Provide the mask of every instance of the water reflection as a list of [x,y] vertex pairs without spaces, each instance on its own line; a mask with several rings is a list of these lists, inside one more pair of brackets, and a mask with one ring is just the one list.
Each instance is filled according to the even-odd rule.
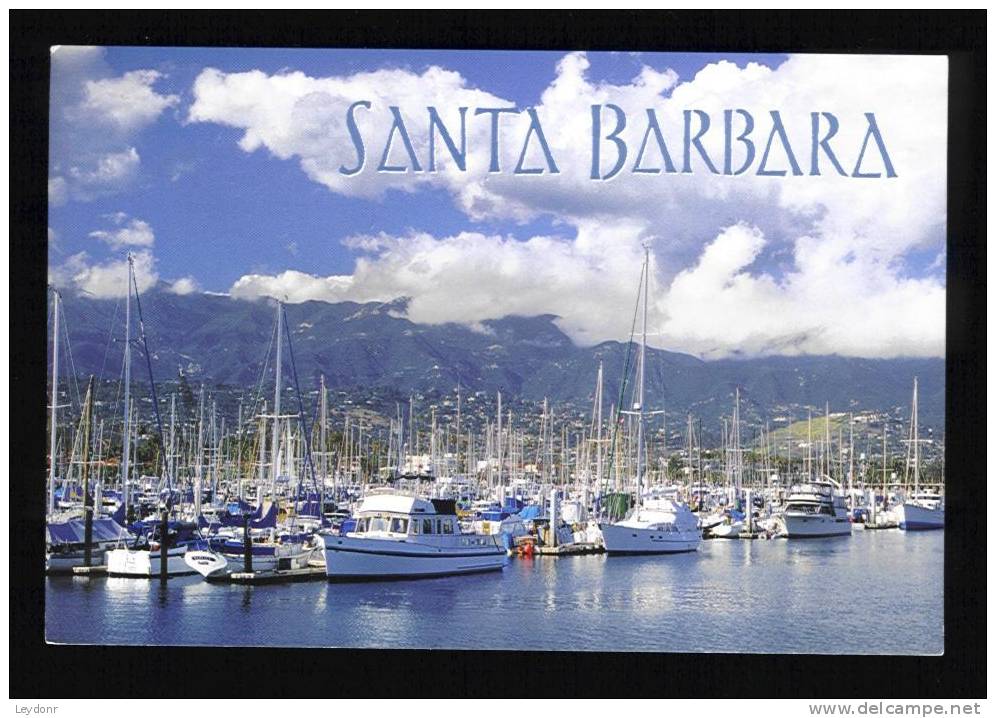
[[698,552],[679,556],[631,557],[584,556],[513,559],[502,573],[416,581],[351,584],[305,583],[256,587],[209,584],[197,577],[172,580],[164,587],[157,580],[51,577],[46,585],[47,637],[56,642],[376,647],[759,652],[939,653],[943,647],[943,535],[856,530],[851,539],[704,541]]

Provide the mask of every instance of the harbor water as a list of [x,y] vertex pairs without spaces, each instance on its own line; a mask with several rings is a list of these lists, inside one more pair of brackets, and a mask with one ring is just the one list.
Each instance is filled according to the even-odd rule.
[[943,532],[866,531],[855,525],[852,537],[803,540],[715,540],[702,542],[698,552],[667,556],[589,556],[512,558],[503,572],[412,581],[330,584],[323,581],[257,586],[207,584],[198,575],[171,579],[165,587],[156,581],[101,577],[53,576],[46,580],[46,635],[49,642],[81,644],[343,647],[759,653],[939,654],[943,652]]

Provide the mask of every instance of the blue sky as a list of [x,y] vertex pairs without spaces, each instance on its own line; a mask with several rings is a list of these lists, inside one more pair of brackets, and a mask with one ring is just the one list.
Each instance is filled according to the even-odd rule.
[[[644,53],[492,52],[111,47],[58,49],[53,58],[49,232],[51,281],[99,296],[112,296],[119,261],[129,249],[142,254],[146,275],[183,291],[229,292],[240,299],[280,295],[290,300],[383,300],[413,294],[412,320],[477,322],[504,313],[556,313],[576,342],[591,342],[621,334],[631,291],[628,266],[638,264],[641,242],[652,241],[661,298],[656,313],[665,345],[709,357],[735,353],[814,353],[840,346],[855,318],[892,312],[876,320],[884,327],[903,323],[905,312],[933,317],[930,332],[889,332],[880,345],[865,350],[866,339],[846,339],[840,352],[871,355],[942,354],[943,312],[944,253],[943,199],[933,182],[943,156],[919,170],[932,186],[903,167],[902,182],[860,184],[852,180],[790,185],[751,179],[722,186],[702,176],[656,184],[627,177],[602,188],[567,177],[533,185],[483,177],[400,180],[388,188],[324,179],[330,140],[344,144],[313,97],[341,99],[341,87],[359,87],[414,103],[436,91],[472,99],[474,89],[572,124],[552,140],[580,158],[582,142],[570,139],[593,102],[630,102],[635,119],[647,107],[690,102],[721,107],[760,107],[759,117],[775,102],[860,116],[860,111],[895,112],[889,136],[896,157],[918,156],[902,122],[916,74],[939,78],[917,85],[926,109],[938,103],[943,67],[816,56]],[[760,318],[804,302],[832,305],[870,285],[865,308],[848,313],[783,312],[797,317],[782,329]],[[822,296],[809,289],[834,273],[841,279]],[[454,286],[453,292],[424,289],[417,277]],[[703,314],[694,324],[684,319],[683,302]],[[432,74],[435,66],[459,75],[459,82]],[[587,293],[611,294],[591,309]],[[882,337],[881,326],[868,326],[867,337]],[[303,73],[290,90],[282,78]],[[939,119],[927,129],[943,137]],[[483,277],[466,269],[486,264]],[[300,127],[318,121],[318,134]],[[523,268],[540,265],[546,274]]]
[[[234,73],[258,69],[270,74],[291,69],[318,77],[389,67],[403,67],[419,72],[434,64],[458,71],[472,84],[526,107],[537,104],[563,52],[498,52],[254,49],[110,47],[103,56],[114,75],[149,67],[165,75],[155,86],[160,93],[178,95],[182,100],[133,140],[142,160],[141,174],[132,191],[50,208],[50,225],[58,235],[58,254],[98,251],[88,233],[106,227],[105,215],[120,212],[144,219],[155,229],[160,275],[168,279],[193,274],[206,290],[225,291],[244,273],[292,268],[323,275],[351,271],[355,255],[338,240],[357,233],[402,233],[412,229],[448,235],[472,225],[445,192],[429,189],[415,194],[391,192],[391,212],[383,211],[387,201],[342,197],[309,180],[294,163],[278,159],[265,152],[243,153],[235,148],[240,131],[212,124],[181,124],[190,101],[194,79],[207,66]],[[627,82],[646,64],[662,70],[670,67],[688,79],[704,66],[719,59],[761,62],[775,66],[785,59],[780,55],[653,54],[593,53],[591,75],[596,80]],[[570,232],[568,228],[556,228],[548,215],[529,222],[483,221],[472,223],[476,230],[527,236],[539,233]]]

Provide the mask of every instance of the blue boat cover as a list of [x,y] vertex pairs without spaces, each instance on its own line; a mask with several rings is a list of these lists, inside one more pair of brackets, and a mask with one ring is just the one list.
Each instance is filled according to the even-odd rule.
[[[61,523],[49,523],[47,527],[50,544],[76,544],[84,542],[85,528],[83,519],[74,519]],[[127,536],[127,531],[113,519],[105,518],[94,519],[92,537],[94,542],[114,541]]]
[[532,520],[542,516],[542,508],[538,505],[531,505],[523,508],[519,513],[519,517],[524,520]]

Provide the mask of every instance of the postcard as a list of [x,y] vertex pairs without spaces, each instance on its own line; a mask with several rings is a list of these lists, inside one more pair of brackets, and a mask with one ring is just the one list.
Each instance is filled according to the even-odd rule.
[[230,48],[52,46],[49,141],[45,637],[50,644],[798,654],[940,655],[944,652],[945,398],[948,58],[942,55]]

